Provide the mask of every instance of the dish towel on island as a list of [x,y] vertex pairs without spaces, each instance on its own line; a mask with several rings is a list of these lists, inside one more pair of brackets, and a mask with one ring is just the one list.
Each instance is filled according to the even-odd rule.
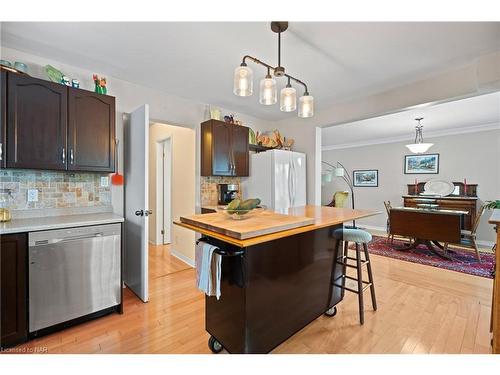
[[217,299],[220,299],[221,293],[221,289],[220,285],[221,281],[221,270],[222,256],[216,253],[217,247],[202,241],[197,242],[195,254],[195,261],[197,277],[197,287],[208,296],[216,296]]

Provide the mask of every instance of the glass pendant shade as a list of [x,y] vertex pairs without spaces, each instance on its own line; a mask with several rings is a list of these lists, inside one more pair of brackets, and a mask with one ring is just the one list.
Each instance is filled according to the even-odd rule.
[[296,90],[292,87],[286,87],[281,90],[280,99],[280,110],[284,112],[291,112],[296,110]]
[[314,100],[313,96],[308,95],[304,95],[299,98],[299,100],[298,117],[305,118],[312,117],[314,113]]
[[409,144],[405,146],[413,153],[419,154],[427,152],[432,145],[433,147],[433,144],[431,143],[416,143],[412,144]]
[[240,66],[235,69],[234,74],[234,82],[233,91],[235,95],[244,97],[252,95],[253,91],[253,73],[251,69],[247,66]]
[[259,100],[260,104],[267,105],[274,105],[277,101],[277,94],[276,81],[275,79],[266,77],[260,81],[260,93]]

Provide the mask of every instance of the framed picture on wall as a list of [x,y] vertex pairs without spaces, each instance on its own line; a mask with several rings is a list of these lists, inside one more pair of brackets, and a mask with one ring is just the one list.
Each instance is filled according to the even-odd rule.
[[414,155],[405,155],[405,161],[404,174],[439,174],[439,154],[416,154]]
[[378,170],[354,170],[353,173],[353,185],[356,187],[378,187]]

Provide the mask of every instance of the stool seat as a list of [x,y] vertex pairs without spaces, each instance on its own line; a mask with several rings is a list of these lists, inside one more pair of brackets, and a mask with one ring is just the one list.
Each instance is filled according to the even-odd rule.
[[360,243],[360,244],[364,243],[368,243],[372,240],[372,236],[369,232],[359,229],[348,229],[342,228],[334,231],[334,235],[336,239],[342,240],[348,242]]

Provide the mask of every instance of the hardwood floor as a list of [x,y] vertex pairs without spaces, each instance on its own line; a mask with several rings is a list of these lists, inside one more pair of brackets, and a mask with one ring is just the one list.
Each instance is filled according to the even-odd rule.
[[[360,327],[358,317],[357,296],[346,292],[346,298],[338,306],[338,314],[332,318],[322,316],[275,349],[272,353],[490,353],[489,321],[491,308],[492,280],[378,256],[372,255],[375,283],[379,308],[377,312],[372,312],[368,292],[365,299],[365,325]],[[150,261],[156,269],[150,273],[150,303],[143,304],[129,290],[125,290],[125,313],[121,315],[115,314],[62,331],[27,343],[18,349],[41,347],[49,353],[210,353],[207,345],[208,335],[204,329],[204,297],[194,286],[195,274],[194,269],[179,265],[173,260],[167,260],[164,251],[152,248]],[[161,270],[161,264],[176,272],[170,273]],[[161,261],[155,264],[157,256]]]
[[174,256],[171,255],[169,245],[155,245],[149,244],[149,273],[150,279],[152,279],[191,268],[190,266]]

